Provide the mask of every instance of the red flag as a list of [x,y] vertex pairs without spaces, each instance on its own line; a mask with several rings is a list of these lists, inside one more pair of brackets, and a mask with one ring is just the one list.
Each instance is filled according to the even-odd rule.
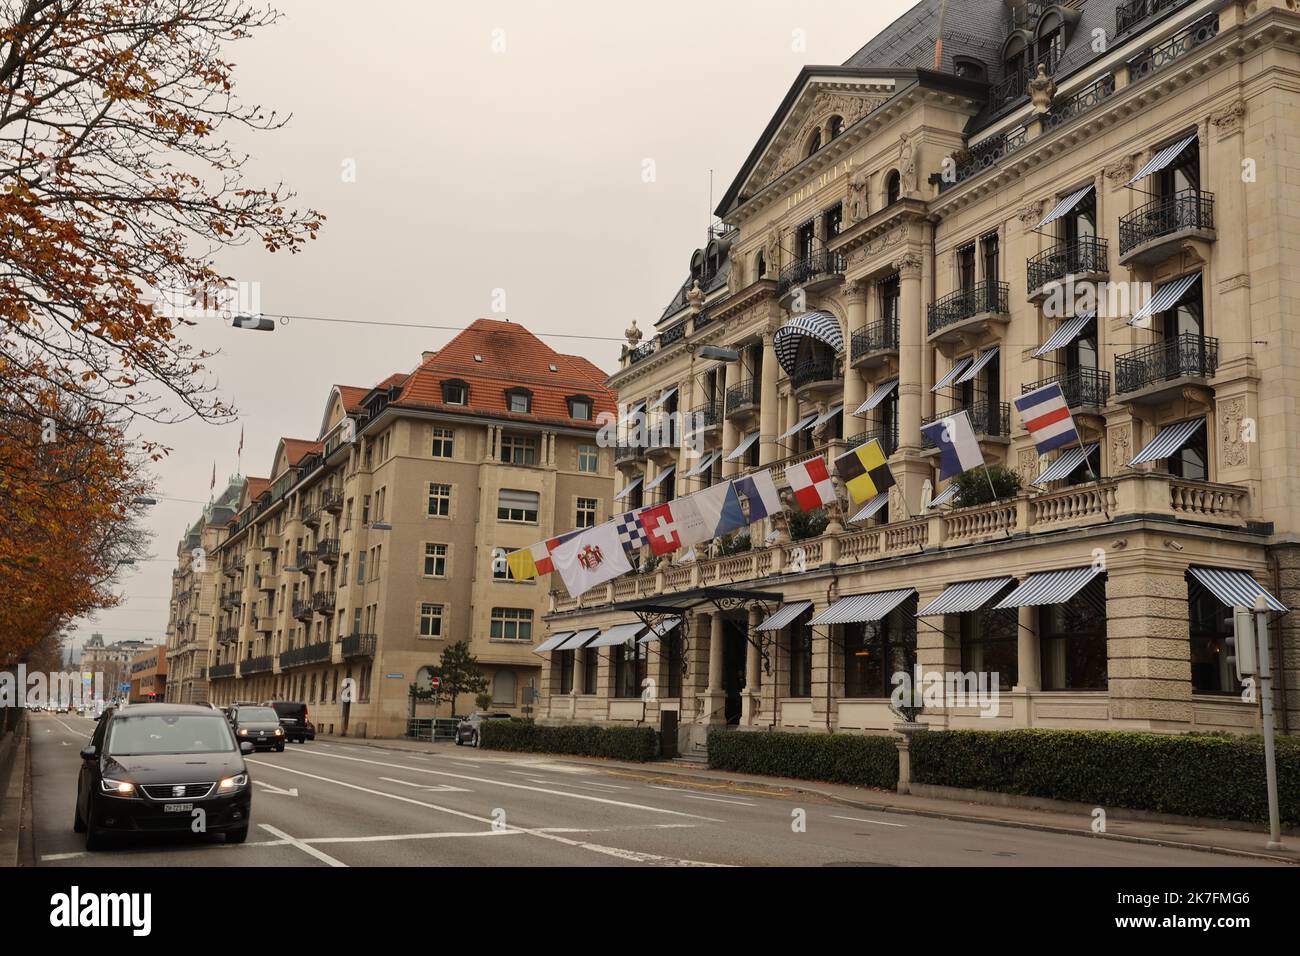
[[808,511],[832,504],[837,500],[833,485],[829,475],[825,459],[820,456],[786,467],[786,477],[790,484],[796,500],[801,510]]
[[646,508],[639,513],[638,520],[645,531],[646,538],[654,555],[663,555],[678,549],[682,546],[679,528],[670,503]]

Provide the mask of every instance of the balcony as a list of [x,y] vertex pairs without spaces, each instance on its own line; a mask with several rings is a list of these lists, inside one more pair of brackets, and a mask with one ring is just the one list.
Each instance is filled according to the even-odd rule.
[[282,670],[288,668],[316,663],[328,662],[331,657],[331,651],[332,645],[328,642],[319,642],[282,652],[279,656],[279,665]]
[[1115,80],[1113,75],[1107,75],[1089,86],[1062,101],[1053,104],[1052,109],[1041,116],[1042,132],[1046,134],[1075,118],[1088,112],[1100,105],[1115,92]]
[[1110,374],[1103,370],[1087,368],[1078,368],[1054,375],[1033,383],[1022,385],[1022,393],[1027,393],[1041,387],[1054,383],[1059,384],[1068,406],[1075,408],[1085,408],[1100,409],[1106,405],[1110,392]]
[[237,627],[227,627],[218,629],[217,634],[217,643],[224,645],[238,642],[239,633]]
[[690,410],[690,425],[689,434],[706,433],[719,427],[722,423],[723,418],[722,411],[723,403],[715,401],[699,405]]
[[217,664],[211,666],[208,670],[208,680],[215,680],[225,678],[236,677],[236,662]]
[[646,456],[657,461],[663,461],[671,457],[680,446],[681,440],[680,429],[677,418],[665,416],[654,424],[648,431],[645,452]]
[[1187,4],[1191,0],[1130,0],[1130,2],[1120,4],[1115,10],[1116,26],[1116,35],[1122,34],[1145,21],[1171,11]]
[[304,573],[314,573],[316,569],[316,555],[314,551],[310,550],[301,550],[297,552],[297,557],[294,566]]
[[687,328],[687,321],[683,320],[668,328],[658,336],[660,350],[685,339]]
[[1006,323],[1009,319],[1009,284],[1005,282],[985,281],[966,289],[961,289],[939,300],[928,308],[928,334],[931,341],[957,341],[963,333],[989,330],[993,322]]
[[[957,408],[923,419],[923,425],[947,418],[964,410],[968,412],[973,429],[980,440],[991,439],[1010,440],[1010,420],[1009,403],[992,403],[985,400],[977,402],[965,409]],[[926,434],[922,432],[921,441],[922,448],[937,448]]]
[[882,319],[853,333],[851,338],[850,355],[852,368],[869,368],[884,365],[891,356],[897,356],[899,345],[899,325],[897,317]]
[[292,615],[295,619],[306,622],[310,622],[314,613],[311,599],[300,599],[294,598],[292,605]]
[[260,633],[271,633],[274,629],[274,615],[268,615],[264,617],[253,617],[252,622],[253,630]]
[[1027,260],[1027,283],[1028,297],[1032,300],[1048,293],[1044,286],[1073,277],[1075,281],[1097,281],[1105,279],[1109,273],[1107,240],[1095,237],[1084,237],[1078,239],[1059,243]]
[[1175,34],[1164,41],[1148,49],[1129,62],[1129,83],[1133,84],[1161,70],[1217,36],[1219,24],[1217,15],[1210,15],[1190,27]]
[[1202,385],[1216,373],[1219,361],[1219,339],[1189,332],[1170,339],[1115,357],[1115,380],[1117,397],[1126,402],[1141,404],[1159,404],[1189,384]]
[[328,564],[335,564],[338,562],[340,550],[339,539],[335,538],[317,540],[315,552],[317,559],[321,562]]
[[639,362],[653,354],[656,348],[656,339],[651,339],[635,348],[630,349],[627,353],[627,359],[629,366]]
[[240,663],[240,675],[241,677],[273,671],[274,659],[272,655],[262,655],[256,657],[248,658]]
[[321,497],[321,507],[326,511],[333,514],[337,514],[341,513],[344,502],[343,491],[336,489],[329,489],[324,492]]
[[890,456],[897,450],[898,444],[897,426],[896,422],[887,426],[872,428],[845,439],[849,447],[856,447],[874,440],[879,440],[886,456]]
[[341,654],[344,659],[365,658],[374,658],[376,649],[376,636],[372,634],[353,634],[343,638],[341,642]]
[[798,398],[803,399],[814,399],[840,393],[843,386],[843,373],[837,361],[830,357],[802,361],[797,364],[790,373],[789,378]]
[[[941,193],[979,174],[998,163],[1004,158],[1024,147],[1028,141],[1028,130],[1023,124],[1005,133],[990,137],[970,148],[958,152],[958,164],[953,175],[948,177],[937,174],[939,188]],[[1021,84],[1020,95],[1024,95],[1024,86]],[[1027,83],[1028,77],[1023,81]]]
[[220,608],[224,610],[231,611],[238,609],[240,605],[240,595],[236,592],[230,592],[222,595],[219,604]]
[[725,415],[728,420],[739,418],[746,418],[757,413],[760,399],[760,380],[751,378],[734,385],[729,386],[726,391],[725,402]]
[[783,269],[778,277],[777,290],[778,297],[783,297],[795,288],[800,288],[809,293],[814,293],[840,280],[846,267],[844,257],[838,253],[822,251],[800,259]]
[[258,591],[274,594],[277,589],[278,573],[273,573],[265,575],[259,575],[255,585]]
[[626,444],[620,443],[615,447],[614,462],[616,466],[634,465],[646,458],[646,451],[644,447],[634,444]]
[[1212,242],[1215,238],[1213,193],[1190,189],[1151,201],[1120,219],[1120,264],[1135,262],[1150,264],[1162,262],[1181,250],[1184,239],[1197,239]]
[[327,615],[331,614],[335,610],[336,602],[336,594],[332,591],[319,591],[312,594],[311,605],[313,610],[319,613]]
[[325,510],[318,504],[309,508],[304,508],[302,523],[307,526],[314,528],[318,527],[323,516]]

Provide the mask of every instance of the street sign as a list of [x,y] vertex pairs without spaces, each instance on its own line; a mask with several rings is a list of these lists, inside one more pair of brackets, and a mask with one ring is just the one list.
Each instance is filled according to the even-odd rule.
[[431,689],[437,689],[440,687],[441,683],[440,677],[436,676],[430,677],[429,684]]
[[130,682],[124,682],[119,685],[119,690],[122,692],[129,692],[131,688]]
[[404,679],[404,673],[389,673],[385,675],[386,679]]

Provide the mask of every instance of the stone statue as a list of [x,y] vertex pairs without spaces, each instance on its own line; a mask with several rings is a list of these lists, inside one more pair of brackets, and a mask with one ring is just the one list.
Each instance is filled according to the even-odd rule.
[[631,326],[625,331],[625,335],[629,348],[636,348],[639,344],[642,338],[642,333],[637,326],[635,318],[633,320]]
[[850,177],[848,182],[847,223],[853,224],[861,221],[869,216],[869,187],[870,173],[864,169],[859,169]]
[[1033,107],[1037,113],[1046,113],[1050,111],[1056,92],[1056,85],[1053,79],[1046,74],[1045,66],[1040,63],[1037,67],[1037,75],[1029,81],[1027,88]]
[[779,233],[776,227],[772,227],[768,232],[765,245],[764,260],[769,275],[775,275],[780,266],[780,246]]
[[899,168],[901,189],[904,194],[914,194],[917,189],[917,167],[916,150],[908,133],[904,132],[900,137]]
[[697,312],[701,310],[703,306],[705,298],[705,294],[700,287],[698,280],[695,280],[691,288],[687,293],[686,297],[690,308]]
[[737,255],[730,258],[730,268],[728,278],[728,287],[730,291],[735,292],[744,287],[744,271],[743,264]]

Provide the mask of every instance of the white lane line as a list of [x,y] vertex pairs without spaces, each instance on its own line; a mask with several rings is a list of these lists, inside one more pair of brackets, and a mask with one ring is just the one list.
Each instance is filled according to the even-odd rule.
[[347,868],[346,864],[268,824],[262,823],[260,827],[275,836],[286,841],[291,845],[332,867],[339,868]]
[[269,793],[284,795],[295,797],[299,796],[297,788],[284,789],[276,787],[263,781],[256,779],[252,781],[263,788]]
[[385,777],[378,778],[384,781],[398,784],[430,792],[462,792],[467,793],[474,792],[465,788],[456,787],[449,784],[425,784],[393,778]]
[[525,830],[486,830],[454,832],[447,831],[423,833],[346,837],[313,838],[302,842],[314,845],[325,844],[380,842],[475,837],[486,837],[520,835],[527,835]]
[[832,815],[834,819],[873,824],[898,828],[907,828],[907,825],[876,820],[844,816]]
[[662,786],[649,785],[651,789],[671,792],[676,793],[684,798],[714,802],[718,802],[749,807],[756,807],[755,803],[742,800],[738,800],[694,794],[682,789]]
[[[498,820],[404,796],[368,788],[360,785],[257,760],[246,761],[369,794],[423,807],[506,830],[516,830],[546,840],[633,862],[680,866],[699,866],[710,867],[727,865],[668,857],[569,839],[547,830],[520,827],[509,825],[502,826]],[[676,814],[683,816],[693,816],[688,814]],[[521,789],[536,789],[525,787]]]
[[62,720],[56,717],[53,719],[70,733],[76,736],[81,737],[89,736],[84,732],[71,727]]
[[[447,777],[497,786],[568,797],[575,799],[669,815],[722,822],[693,814],[659,807],[622,801],[590,794],[575,794],[571,792],[465,775],[430,769],[412,767],[380,761],[334,754],[320,754],[329,758],[363,763],[407,771]],[[267,766],[288,769],[278,764],[265,764]]]
[[610,790],[627,790],[632,788],[624,787],[613,787],[604,784],[590,783],[582,783],[573,782],[562,784],[566,786],[591,789],[598,789],[598,792],[607,792]]
[[449,759],[448,762],[458,766],[475,769],[480,769],[482,765],[477,763],[471,763],[462,761],[458,761],[453,759]]
[[52,862],[72,859],[81,857],[88,854],[84,851],[79,852],[74,852],[42,855],[39,859],[43,862]]

